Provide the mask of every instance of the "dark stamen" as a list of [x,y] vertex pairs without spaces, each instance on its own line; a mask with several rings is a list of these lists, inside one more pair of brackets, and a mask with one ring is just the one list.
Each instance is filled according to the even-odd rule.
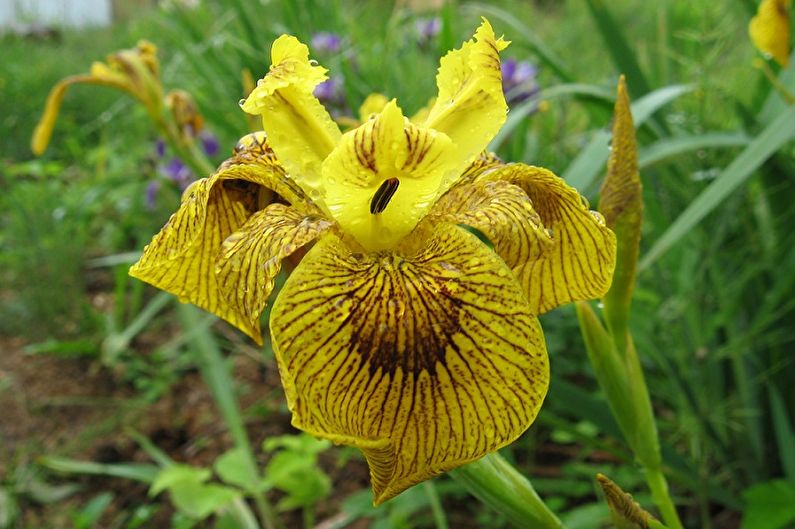
[[374,194],[370,204],[370,214],[378,214],[384,211],[397,190],[399,185],[399,178],[391,178],[384,181],[376,191]]

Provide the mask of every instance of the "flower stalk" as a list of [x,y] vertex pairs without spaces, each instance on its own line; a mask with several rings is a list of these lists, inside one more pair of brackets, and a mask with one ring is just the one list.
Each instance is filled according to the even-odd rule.
[[617,98],[614,113],[612,152],[608,164],[607,177],[601,191],[599,209],[604,214],[607,225],[615,232],[617,239],[616,270],[611,288],[603,298],[605,325],[591,307],[583,302],[578,302],[576,308],[587,351],[598,382],[605,394],[612,412],[628,444],[643,468],[646,479],[654,500],[667,526],[673,529],[681,529],[682,525],[670,496],[666,479],[663,473],[659,441],[648,389],[629,327],[629,315],[634,288],[643,214],[642,188],[638,171],[636,138],[624,76],[619,81]]
[[497,453],[492,453],[476,461],[452,471],[450,475],[457,481],[461,483],[478,499],[504,515],[518,527],[531,527],[541,529],[561,529],[565,526],[540,498],[530,482],[512,465]]

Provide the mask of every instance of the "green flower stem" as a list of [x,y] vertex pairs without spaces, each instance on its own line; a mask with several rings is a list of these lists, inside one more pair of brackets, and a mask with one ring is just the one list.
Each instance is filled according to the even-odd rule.
[[660,468],[647,468],[644,469],[647,483],[652,493],[652,497],[655,504],[659,510],[666,527],[672,529],[684,529],[669,493],[667,481],[663,473]]
[[436,529],[449,529],[445,513],[435,486],[431,480],[423,482],[423,486],[431,508]]
[[[202,315],[199,309],[191,305],[179,304],[178,310],[185,329],[200,330],[190,342],[196,356],[202,376],[211,392],[236,447],[240,448],[246,457],[248,466],[253,469],[259,469],[234,395],[232,379],[216,342],[209,329],[201,325]],[[273,508],[261,491],[253,494],[254,501],[265,529],[275,529],[281,526]]]
[[587,303],[577,302],[576,309],[588,355],[598,382],[604,392],[611,410],[628,444],[642,466],[655,504],[660,511],[666,525],[671,529],[682,529],[682,525],[668,490],[667,483],[663,474],[658,435],[649,393],[641,365],[630,333],[624,328],[625,351],[619,352],[614,337],[604,326],[598,316]]
[[176,152],[177,156],[193,171],[197,178],[202,178],[210,175],[214,173],[215,169],[207,158],[197,147],[195,143],[188,143],[180,134],[175,125],[172,121],[166,119],[161,116],[157,119],[154,119],[155,124],[164,138],[167,145]]
[[477,498],[495,510],[503,514],[517,527],[541,529],[563,529],[563,524],[542,501],[529,481],[512,465],[497,453],[491,453],[476,461],[451,471],[450,475],[465,486]]

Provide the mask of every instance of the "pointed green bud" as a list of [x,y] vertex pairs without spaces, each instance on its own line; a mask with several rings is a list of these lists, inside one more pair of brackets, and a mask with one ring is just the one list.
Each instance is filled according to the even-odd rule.
[[664,529],[664,526],[638,504],[631,495],[625,492],[615,483],[600,472],[596,477],[598,483],[601,487],[607,501],[614,524],[617,529]]
[[617,261],[612,286],[604,299],[606,320],[620,352],[625,352],[629,310],[634,287],[643,216],[643,206],[642,187],[638,170],[636,137],[625,80],[621,75],[618,86],[613,123],[612,150],[608,161],[607,176],[600,192],[599,210],[604,215],[607,225],[615,232],[617,239]]

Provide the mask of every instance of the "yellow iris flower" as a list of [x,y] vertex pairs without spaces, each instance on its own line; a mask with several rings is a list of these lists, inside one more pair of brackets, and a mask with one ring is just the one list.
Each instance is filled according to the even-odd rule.
[[[241,106],[245,111],[262,115],[264,132],[246,136],[213,176],[199,181],[186,191],[181,206],[147,247],[131,274],[220,316],[261,344],[260,319],[283,259],[315,241],[280,291],[271,312],[270,335],[294,425],[310,434],[362,449],[370,468],[375,504],[381,503],[416,483],[480,457],[514,441],[533,421],[546,394],[549,377],[545,343],[536,315],[567,302],[602,296],[609,286],[615,262],[615,236],[575,190],[545,168],[505,163],[482,151],[503,124],[507,111],[501,85],[499,53],[506,45],[485,19],[471,40],[442,58],[437,78],[439,94],[422,123],[411,123],[392,99],[358,127],[343,134],[311,91],[326,78],[325,70],[309,59],[308,47],[289,35],[273,42],[271,69]],[[462,226],[474,228],[490,239],[491,248]],[[269,204],[269,189],[284,200]]]
[[159,115],[163,97],[159,77],[159,63],[156,56],[157,48],[150,42],[141,39],[134,49],[121,50],[108,56],[106,62],[97,61],[92,64],[89,73],[66,77],[57,83],[49,93],[44,113],[33,134],[31,148],[35,155],[41,155],[47,148],[66,90],[73,84],[90,84],[108,86],[125,92],[141,102],[155,120],[159,119]]
[[791,0],[763,0],[760,4],[756,15],[752,19],[748,28],[751,39],[756,48],[763,53],[770,56],[784,68],[788,65],[790,50],[790,21],[789,12]]

